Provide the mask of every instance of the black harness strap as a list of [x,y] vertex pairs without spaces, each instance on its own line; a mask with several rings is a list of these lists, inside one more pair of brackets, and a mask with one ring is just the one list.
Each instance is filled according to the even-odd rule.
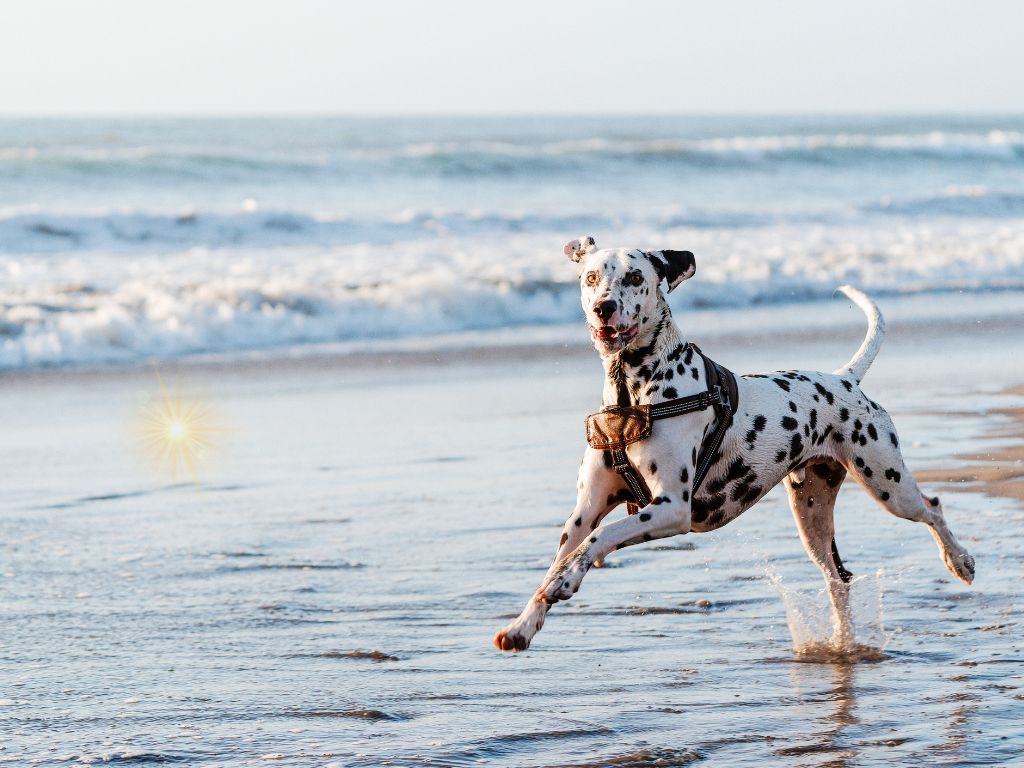
[[[713,407],[716,415],[716,427],[709,439],[703,444],[699,453],[693,481],[691,498],[695,496],[717,454],[738,405],[738,391],[734,374],[705,356],[696,345],[689,344],[704,360],[707,384],[707,390],[701,393],[656,404],[649,406],[651,421],[668,418],[702,410]],[[636,514],[640,507],[649,505],[652,500],[650,491],[644,479],[630,463],[624,445],[611,449],[612,468],[620,474],[634,496],[635,501],[627,502],[627,513]]]

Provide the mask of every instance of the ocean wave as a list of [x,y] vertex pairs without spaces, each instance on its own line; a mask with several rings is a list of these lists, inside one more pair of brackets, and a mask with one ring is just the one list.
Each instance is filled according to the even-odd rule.
[[387,155],[421,161],[428,160],[458,162],[480,169],[488,162],[505,162],[525,167],[547,161],[601,159],[695,163],[703,165],[710,162],[743,163],[751,161],[792,160],[851,162],[867,157],[885,157],[890,159],[930,157],[945,159],[981,159],[1016,162],[1024,160],[1024,132],[994,130],[983,132],[932,131],[919,133],[873,134],[865,133],[740,135],[697,138],[666,138],[618,139],[595,137],[549,142],[521,143],[486,141],[447,141],[414,143],[387,150],[370,151],[378,160]]
[[626,229],[642,224],[652,228],[752,227],[787,221],[820,221],[819,211],[761,211],[737,209],[672,208],[635,215],[574,211],[559,213],[530,212],[458,211],[411,209],[384,216],[332,216],[286,211],[260,211],[254,201],[249,201],[251,210],[232,213],[184,211],[175,214],[115,212],[85,215],[13,211],[0,214],[0,254],[60,253],[104,250],[122,252],[154,251],[195,247],[215,249],[248,246],[254,248],[313,245],[387,244],[421,238],[431,239],[453,235],[500,236],[524,232],[565,234],[586,230]]
[[[159,255],[91,253],[87,259],[35,254],[0,256],[0,367],[15,368],[172,358],[204,353],[236,353],[330,342],[376,343],[380,340],[577,322],[582,318],[573,268],[561,255],[561,237],[525,231],[497,239],[472,233],[415,239],[384,248],[370,244],[268,248],[191,248]],[[737,307],[828,298],[838,284],[851,283],[875,292],[922,292],[955,289],[1024,288],[1024,220],[978,234],[973,224],[927,222],[880,227],[818,227],[776,226],[749,230],[674,228],[617,230],[622,242],[691,248],[698,256],[698,277],[669,298],[678,307]]]
[[742,229],[789,225],[845,225],[853,218],[876,215],[912,218],[939,217],[1002,219],[1024,216],[1024,195],[975,187],[948,187],[939,194],[915,198],[886,198],[857,206],[812,205],[747,208],[666,206],[611,213],[580,210],[553,211],[527,210],[501,212],[486,210],[409,209],[385,215],[344,216],[281,210],[263,210],[251,199],[238,212],[184,210],[173,214],[120,211],[86,214],[43,212],[20,209],[0,211],[0,254],[18,254],[111,251],[122,253],[153,252],[191,248],[274,248],[286,246],[343,246],[361,243],[379,245],[452,236],[501,237],[523,233],[551,233],[560,237],[584,231],[611,231],[732,228]]
[[969,217],[993,219],[1024,216],[1024,194],[990,191],[983,186],[949,186],[941,194],[907,199],[885,198],[877,202],[863,207],[864,211],[891,215],[921,217],[926,216]]
[[929,160],[1016,163],[1024,161],[1024,130],[961,131],[936,130],[911,133],[740,134],[702,137],[617,138],[599,135],[561,140],[525,139],[511,140],[473,139],[347,144],[327,143],[304,149],[247,149],[221,145],[182,147],[157,144],[99,146],[14,144],[0,147],[0,169],[43,176],[91,176],[144,179],[177,179],[218,184],[228,180],[307,179],[312,176],[344,181],[356,176],[418,175],[467,176],[551,174],[572,170],[603,170],[626,164],[727,168],[776,163],[850,164],[882,159],[891,162]]

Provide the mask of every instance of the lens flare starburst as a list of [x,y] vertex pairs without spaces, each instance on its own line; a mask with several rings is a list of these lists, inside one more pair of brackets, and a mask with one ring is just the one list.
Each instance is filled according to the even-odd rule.
[[140,431],[143,444],[150,456],[161,470],[169,472],[174,480],[186,472],[198,484],[198,463],[214,448],[214,436],[223,430],[216,424],[210,407],[200,399],[177,393],[171,394],[161,385],[160,395],[151,399],[142,409]]

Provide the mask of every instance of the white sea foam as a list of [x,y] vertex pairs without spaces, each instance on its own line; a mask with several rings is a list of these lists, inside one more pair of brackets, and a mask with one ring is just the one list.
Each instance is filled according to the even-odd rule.
[[[384,246],[367,242],[345,245],[191,247],[150,251],[90,250],[86,252],[0,254],[0,367],[16,367],[135,359],[271,348],[302,343],[392,338],[578,321],[580,313],[573,266],[560,255],[561,236],[553,233],[506,233],[500,240],[471,231],[412,238]],[[959,288],[1024,288],[1024,227],[1014,221],[979,234],[973,223],[928,221],[922,225],[821,227],[776,226],[744,229],[675,227],[663,231],[640,227],[616,231],[617,242],[689,248],[698,254],[698,276],[670,297],[678,307],[732,307],[827,298],[838,284],[851,283],[876,292],[915,292]]]

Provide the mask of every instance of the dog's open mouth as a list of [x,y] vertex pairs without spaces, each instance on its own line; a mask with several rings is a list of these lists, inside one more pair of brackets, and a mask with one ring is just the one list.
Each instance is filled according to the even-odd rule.
[[591,328],[591,332],[595,339],[607,345],[625,344],[632,340],[636,335],[638,331],[638,323],[627,328],[625,327],[604,326],[597,328]]

